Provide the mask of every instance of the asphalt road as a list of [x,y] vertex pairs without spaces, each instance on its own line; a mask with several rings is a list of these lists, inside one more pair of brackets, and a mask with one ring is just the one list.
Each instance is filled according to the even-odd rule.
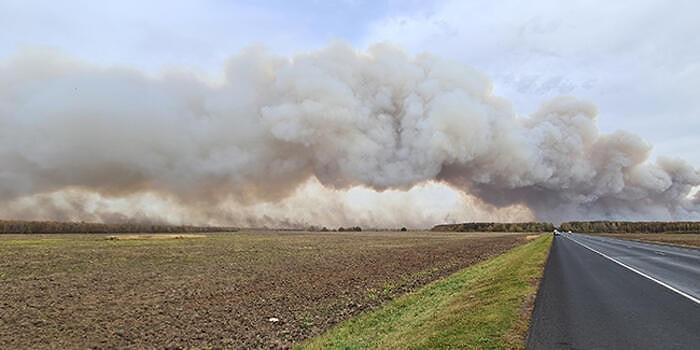
[[700,250],[618,240],[582,235],[563,234],[555,237],[537,297],[527,342],[526,349],[700,349],[700,304],[697,300],[700,281]]

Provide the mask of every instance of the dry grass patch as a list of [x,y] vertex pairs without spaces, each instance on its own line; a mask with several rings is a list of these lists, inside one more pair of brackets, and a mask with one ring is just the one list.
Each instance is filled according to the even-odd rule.
[[170,239],[180,239],[203,238],[207,235],[195,234],[124,234],[122,235],[111,235],[106,237],[106,239],[111,240],[147,240]]

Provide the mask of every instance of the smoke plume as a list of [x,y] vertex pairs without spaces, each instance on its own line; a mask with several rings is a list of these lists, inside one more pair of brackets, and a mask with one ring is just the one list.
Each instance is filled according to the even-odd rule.
[[[543,102],[534,115],[518,116],[508,101],[493,94],[491,80],[469,66],[426,54],[413,56],[390,44],[378,44],[362,52],[340,42],[316,51],[283,58],[256,46],[231,57],[217,79],[182,70],[172,70],[153,75],[125,67],[90,65],[47,50],[23,51],[0,65],[0,208],[5,214],[37,219],[152,220],[175,222],[251,225],[296,225],[302,223],[356,223],[387,227],[405,222],[421,225],[478,219],[535,219],[539,220],[608,219],[662,220],[700,218],[700,200],[689,195],[700,182],[700,172],[682,160],[667,158],[649,161],[651,147],[638,136],[624,131],[600,135],[596,125],[597,109],[590,103],[566,96]],[[424,187],[450,186],[456,193],[452,208],[426,214],[425,207],[411,202]],[[364,198],[385,198],[376,203],[351,207],[348,191],[366,191]]]

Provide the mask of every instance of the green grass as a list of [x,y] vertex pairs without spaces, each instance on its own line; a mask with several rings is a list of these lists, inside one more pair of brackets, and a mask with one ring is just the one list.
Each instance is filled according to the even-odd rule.
[[550,235],[546,235],[495,258],[462,270],[445,279],[433,283],[417,291],[394,300],[377,309],[347,321],[305,344],[296,347],[296,349],[517,349],[524,347],[524,338],[528,326],[530,310],[528,302],[532,302],[537,286],[532,282],[541,277],[544,264],[552,239]]

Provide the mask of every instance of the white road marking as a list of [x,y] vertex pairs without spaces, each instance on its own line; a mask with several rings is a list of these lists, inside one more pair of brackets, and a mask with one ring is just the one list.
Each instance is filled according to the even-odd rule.
[[669,289],[689,299],[695,303],[700,305],[700,299],[693,297],[695,296],[690,295],[685,292],[670,285],[647,274],[617,260],[593,248],[570,237],[565,237],[568,239],[602,256],[607,259],[640,275]]

